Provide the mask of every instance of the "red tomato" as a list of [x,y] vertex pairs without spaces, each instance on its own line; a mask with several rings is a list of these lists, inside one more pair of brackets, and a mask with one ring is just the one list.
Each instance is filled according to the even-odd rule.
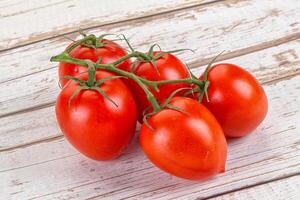
[[200,103],[192,99],[184,97],[176,97],[171,100],[170,104],[175,106],[185,111],[183,112],[171,109],[164,109],[159,112],[148,119],[148,123],[152,126],[153,130],[144,123],[141,128],[140,133],[140,142],[143,150],[148,158],[157,166],[163,170],[171,174],[182,178],[198,180],[210,177],[224,171],[227,153],[227,144],[222,129],[212,114]]
[[266,95],[262,87],[256,79],[247,71],[233,64],[217,64],[210,69],[208,75],[208,80],[210,81],[210,85],[208,91],[209,103],[203,97],[203,103],[214,115],[222,127],[226,136],[231,137],[240,137],[248,134],[254,130],[263,120],[267,114],[268,104]]
[[[190,76],[189,72],[184,64],[175,56],[171,54],[165,54],[165,55],[156,60],[155,63],[157,70],[155,68],[150,62],[138,62],[135,68],[134,73],[139,76],[148,80],[156,81],[180,79],[189,78]],[[134,96],[137,105],[138,111],[138,118],[140,122],[142,122],[143,112],[145,109],[151,105],[146,96],[144,92],[136,83],[131,81],[127,81],[130,88]],[[164,101],[172,92],[180,88],[187,87],[191,87],[186,83],[178,83],[174,84],[166,84],[159,86],[159,92],[154,91],[152,88],[149,88],[154,95],[156,99],[160,102]],[[153,54],[154,56],[163,52],[154,52]]]
[[[70,52],[70,56],[74,58],[81,59],[88,59],[94,62],[96,62],[101,56],[101,63],[104,64],[110,63],[115,61],[124,56],[128,54],[127,53],[122,47],[115,43],[109,40],[105,39],[104,39],[100,41],[106,44],[105,45],[105,46],[98,48],[92,48],[81,45],[77,47]],[[63,87],[69,80],[64,78],[64,76],[68,75],[73,76],[77,76],[77,75],[87,71],[87,67],[85,67],[78,65],[70,63],[61,62],[59,66],[59,73],[60,83]],[[127,70],[130,68],[131,62],[130,60],[126,60],[118,65],[117,67],[123,69],[123,70]]]
[[[83,90],[76,95],[72,100],[69,109],[68,102],[71,96],[80,86],[77,82],[72,81],[62,90],[57,99],[56,106],[56,114],[58,123],[62,131],[71,144],[83,154],[95,160],[109,160],[117,157],[127,146],[130,142],[134,134],[135,130],[137,114],[133,97],[130,91],[122,81],[118,79],[112,79],[103,83],[100,87],[118,106],[117,107],[111,102],[103,97],[101,94],[94,90]],[[96,80],[107,77],[112,76],[111,73],[103,71],[96,71]],[[79,76],[80,79],[87,80],[87,74],[83,74]]]

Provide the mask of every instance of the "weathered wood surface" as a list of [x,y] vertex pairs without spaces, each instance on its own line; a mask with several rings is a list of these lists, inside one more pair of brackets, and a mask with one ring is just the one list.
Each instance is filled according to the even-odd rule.
[[37,0],[28,1],[11,0],[1,2],[0,11],[0,23],[3,27],[0,37],[0,50],[3,50],[31,43],[66,33],[74,32],[79,30],[79,28],[84,29],[94,27],[99,27],[106,24],[113,24],[117,22],[156,15],[160,13],[168,12],[189,7],[202,5],[214,1],[212,0],[192,0],[188,1],[174,0],[128,0],[124,1],[114,0],[87,0],[83,1],[77,0],[45,0],[41,1]]
[[252,187],[235,192],[230,193],[225,195],[214,198],[209,199],[211,200],[217,200],[238,199],[255,199],[272,200],[276,199],[277,200],[299,200],[300,198],[300,176],[296,175],[291,177],[279,180],[261,185],[254,187]]
[[[132,38],[133,46],[141,46],[141,50],[153,43],[159,42],[163,48],[168,49],[184,48],[188,47],[197,50],[195,54],[187,52],[181,54],[181,58],[188,62],[192,67],[196,67],[208,62],[211,58],[224,50],[228,50],[221,59],[233,57],[277,45],[281,43],[296,39],[300,37],[300,24],[297,23],[300,15],[292,0],[288,3],[276,0],[271,4],[267,1],[254,0],[252,1],[230,1],[226,3],[219,3],[215,5],[210,4],[205,7],[197,7],[179,11],[175,13],[156,16],[146,20],[142,19],[133,23],[131,20],[127,25],[115,27],[109,27],[101,30],[118,33],[123,32]],[[3,60],[0,67],[0,72],[4,78],[0,80],[0,93],[6,94],[1,98],[0,105],[0,116],[8,114],[38,106],[44,106],[53,103],[58,90],[57,83],[57,74],[56,63],[49,63],[50,56],[60,52],[67,44],[63,38],[56,38],[1,53],[0,55]],[[13,74],[11,66],[15,69]],[[4,92],[10,89],[10,93]],[[99,32],[98,29],[93,32]],[[222,21],[218,21],[221,17]]]
[[[28,199],[32,198],[47,199],[84,199],[88,198],[107,199],[173,199],[191,199],[213,197],[220,199],[261,199],[278,199],[280,194],[295,200],[299,193],[293,189],[299,187],[300,161],[300,78],[299,74],[300,64],[300,1],[286,0],[274,0],[271,4],[269,0],[219,1],[208,0],[198,1],[139,1],[133,0],[127,1],[128,7],[124,12],[119,12],[119,8],[114,6],[117,1],[106,1],[106,6],[112,10],[100,8],[100,4],[90,7],[84,4],[80,10],[81,1],[13,1],[0,1],[0,25],[4,28],[0,38],[0,199]],[[127,34],[134,46],[144,51],[150,44],[159,43],[165,49],[191,48],[196,50],[195,54],[184,52],[178,55],[190,65],[198,76],[210,59],[223,50],[227,50],[219,59],[241,65],[254,74],[264,86],[269,97],[270,109],[266,120],[251,136],[229,141],[229,156],[227,164],[227,172],[211,180],[199,183],[179,179],[164,173],[157,169],[144,157],[136,138],[124,155],[115,161],[107,162],[95,162],[84,157],[71,147],[61,134],[55,122],[54,107],[55,98],[59,91],[57,84],[57,65],[49,62],[50,56],[60,52],[69,42],[58,36],[67,33],[74,39],[77,25],[87,29],[89,33],[97,34],[107,32]],[[69,18],[68,10],[79,14]],[[46,23],[50,15],[52,20]],[[99,10],[103,12],[86,12]]]
[[260,183],[299,173],[300,157],[300,148],[299,121],[300,117],[299,106],[296,102],[300,99],[300,76],[289,79],[271,83],[265,86],[270,102],[270,110],[266,120],[254,133],[247,137],[229,141],[229,154],[226,173],[206,182],[194,182],[178,179],[162,172],[150,164],[145,158],[138,145],[136,139],[130,146],[127,152],[117,160],[109,162],[96,162],[88,159],[79,154],[62,138],[47,141],[15,149],[4,151],[0,153],[1,164],[0,169],[1,182],[0,189],[1,194],[7,194],[14,198],[32,198],[39,197],[43,199],[64,198],[74,197],[79,198],[95,197],[111,199],[128,198],[150,198],[157,199],[166,197],[171,198],[183,197],[187,199],[202,198]]
[[[4,141],[0,145],[0,151],[3,150],[38,142],[46,139],[55,138],[61,136],[60,132],[56,124],[56,120],[54,114],[54,109],[53,105],[55,100],[56,94],[60,91],[56,83],[58,80],[56,74],[56,70],[54,70],[51,79],[53,79],[55,83],[51,88],[53,92],[49,96],[51,103],[42,108],[36,108],[24,111],[14,115],[10,115],[6,117],[2,117],[0,121],[0,141]],[[263,83],[282,78],[299,73],[300,67],[300,49],[298,47],[300,43],[300,39],[299,39],[274,47],[265,49],[230,59],[224,60],[223,62],[235,63],[244,67],[253,73],[259,81]],[[203,67],[191,69],[198,77],[204,68]],[[40,90],[40,95],[45,95],[47,90]],[[47,88],[47,83],[43,86]],[[40,82],[40,88],[43,82]],[[20,99],[19,101],[24,101],[24,99]],[[48,130],[45,132],[41,131],[43,130]],[[17,133],[18,137],[14,137]],[[47,79],[46,75],[43,76]]]

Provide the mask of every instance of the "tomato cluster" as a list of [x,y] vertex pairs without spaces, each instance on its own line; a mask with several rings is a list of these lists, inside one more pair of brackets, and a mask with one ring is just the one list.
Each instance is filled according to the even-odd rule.
[[227,146],[226,137],[239,137],[249,134],[262,122],[266,115],[268,106],[266,94],[257,80],[248,72],[238,66],[231,64],[218,64],[213,66],[209,65],[203,74],[198,78],[194,76],[182,61],[170,52],[160,51],[153,51],[153,47],[146,53],[134,51],[124,36],[132,52],[128,53],[118,44],[113,41],[92,35],[86,36],[82,39],[72,43],[64,52],[57,56],[52,57],[51,61],[60,62],[59,67],[60,83],[63,87],[56,101],[56,114],[58,123],[63,133],[72,145],[86,156],[96,160],[109,160],[118,157],[129,144],[134,135],[137,121],[142,124],[140,131],[140,144],[148,159],[161,169],[173,175],[187,179],[202,180],[225,171],[225,166],[227,154]]

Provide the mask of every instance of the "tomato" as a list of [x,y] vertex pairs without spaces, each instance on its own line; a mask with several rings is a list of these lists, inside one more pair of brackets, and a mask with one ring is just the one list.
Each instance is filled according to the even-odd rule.
[[148,122],[152,128],[152,129],[144,123],[141,127],[140,134],[140,140],[141,146],[147,157],[158,167],[171,174],[182,178],[198,180],[205,179],[222,172],[224,172],[227,153],[227,144],[222,129],[212,114],[200,103],[192,99],[184,97],[175,97],[171,99],[170,104],[185,111],[183,112],[167,108],[160,111],[148,119]]
[[[71,96],[80,86],[78,83],[72,80],[63,89],[57,98],[56,107],[56,114],[58,123],[62,131],[65,136],[73,146],[86,156],[96,160],[108,160],[113,159],[120,155],[130,142],[134,135],[137,117],[136,105],[130,91],[121,79],[113,79],[105,82],[99,86],[117,105],[117,107],[110,101],[94,90],[82,90],[71,100],[69,108],[68,103]],[[111,73],[104,71],[96,71],[96,80],[111,76],[113,75]],[[79,75],[79,79],[87,80],[87,73]]]
[[[248,134],[254,130],[263,120],[267,114],[268,106],[267,98],[263,88],[255,78],[250,73],[236,65],[230,64],[217,64],[210,69],[208,73],[208,79],[210,83],[208,90],[209,103],[203,98],[203,103],[214,115],[222,127],[226,136],[231,137],[240,137]],[[199,78],[202,79],[203,76]]]
[[[153,81],[171,80],[189,78],[190,76],[189,72],[185,65],[175,56],[171,54],[167,53],[155,61],[155,66],[156,64],[157,69],[149,62],[145,62],[139,61],[137,62],[133,72],[137,75],[145,79]],[[142,122],[143,112],[146,108],[150,106],[150,103],[147,98],[144,92],[136,83],[131,81],[127,81],[130,88],[134,96],[137,105],[138,111],[138,118],[140,122]],[[154,94],[155,98],[160,102],[164,101],[172,92],[180,88],[187,87],[191,87],[186,83],[177,83],[175,84],[164,84],[159,86],[159,92],[154,91],[152,88],[148,87],[150,91]],[[153,56],[163,52],[158,51],[153,53]]]
[[[106,44],[105,45],[105,46],[97,48],[93,48],[82,45],[77,46],[77,47],[70,52],[70,56],[74,58],[81,59],[88,59],[94,62],[98,61],[99,57],[101,57],[101,63],[104,64],[110,63],[126,55],[127,55],[127,53],[122,47],[115,43],[111,41],[106,39],[102,39],[101,42]],[[59,73],[60,83],[63,87],[69,80],[63,77],[67,75],[72,76],[77,76],[77,75],[87,71],[87,68],[82,66],[70,63],[61,62],[59,65]],[[126,60],[115,67],[117,67],[124,70],[128,70],[130,68],[131,62],[130,60]]]

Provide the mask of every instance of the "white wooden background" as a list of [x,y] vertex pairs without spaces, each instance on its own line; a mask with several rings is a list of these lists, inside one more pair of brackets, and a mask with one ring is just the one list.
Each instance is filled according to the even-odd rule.
[[[300,0],[125,0],[101,0],[30,0],[26,1],[14,0],[0,0],[0,184],[0,199],[157,199],[271,199],[300,199],[300,37]],[[269,112],[266,119],[255,132],[245,138],[229,140],[229,153],[226,173],[204,182],[199,182],[183,180],[164,173],[152,165],[144,156],[136,138],[123,156],[116,160],[108,162],[96,162],[82,156],[65,140],[56,124],[54,113],[54,102],[59,91],[57,73],[57,63],[49,63],[49,58],[63,50],[69,42],[60,36],[67,35],[76,39],[78,27],[89,33],[123,33],[127,35],[134,47],[144,50],[154,43],[158,43],[165,49],[191,48],[196,50],[195,54],[184,52],[178,55],[189,64],[198,76],[210,59],[223,50],[227,50],[218,61],[235,63],[244,67],[255,75],[265,88],[269,99]]]

